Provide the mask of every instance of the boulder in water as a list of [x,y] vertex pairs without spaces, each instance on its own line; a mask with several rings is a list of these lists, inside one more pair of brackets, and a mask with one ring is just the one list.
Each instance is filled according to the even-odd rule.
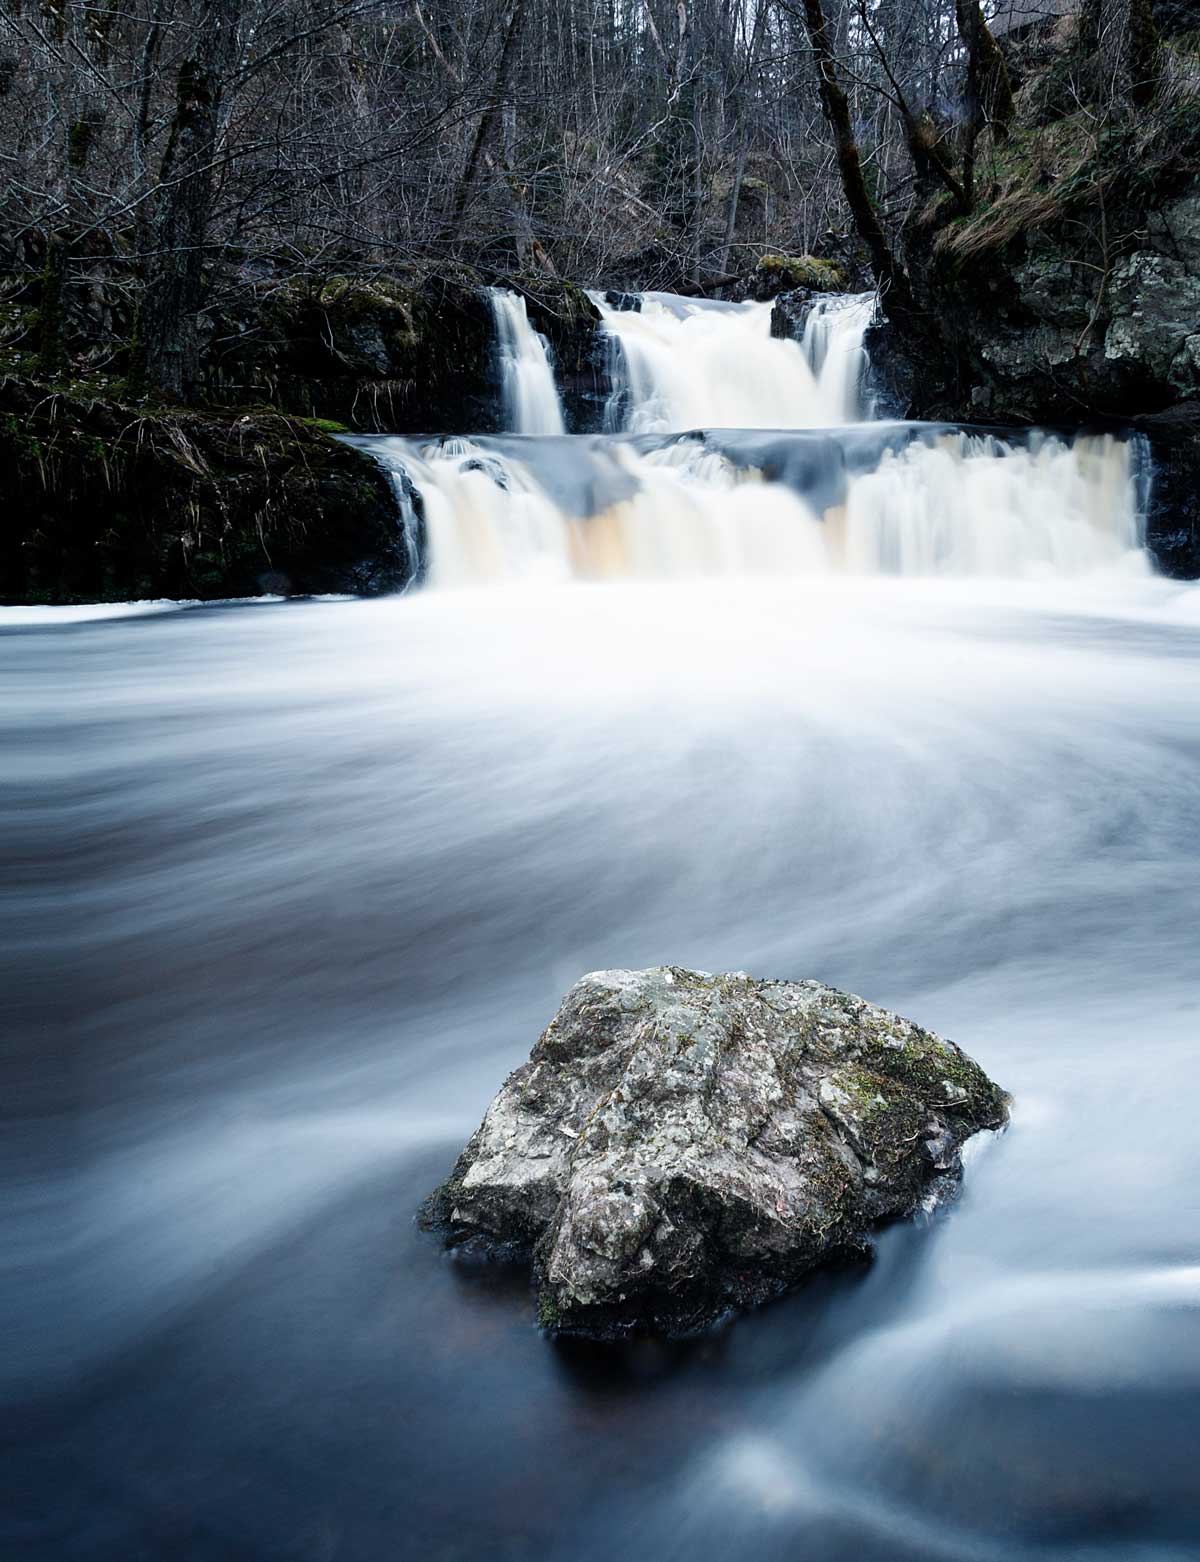
[[1008,1098],[959,1047],[891,1012],[814,981],[789,982],[666,968],[593,972],[576,983],[525,1063],[508,1078],[444,1184],[428,1199],[422,1218],[448,1241],[532,1261],[540,1321],[551,1333],[611,1339],[631,1332],[686,1334],[789,1288],[817,1265],[869,1252],[869,1228],[949,1196],[961,1175],[960,1146],[975,1132],[1004,1125]]

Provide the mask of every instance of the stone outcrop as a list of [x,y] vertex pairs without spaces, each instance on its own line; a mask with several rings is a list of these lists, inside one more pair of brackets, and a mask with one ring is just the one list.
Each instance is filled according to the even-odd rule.
[[391,487],[377,463],[310,423],[270,413],[215,413],[157,410],[11,380],[0,389],[0,480],[8,501],[0,548],[0,602],[61,603],[162,597],[208,599],[273,592],[288,594],[331,592],[373,594],[399,589],[413,574]]
[[[12,500],[0,549],[0,602],[56,603],[160,596],[207,599],[274,591],[371,593],[395,590],[419,576],[419,536],[406,540],[390,481],[370,458],[330,437],[353,430],[434,433],[495,432],[502,420],[495,323],[486,286],[471,273],[247,283],[207,326],[198,406],[170,406],[146,397],[124,375],[126,349],[117,339],[105,344],[106,373],[91,362],[97,341],[80,336],[56,377],[46,378],[36,354],[37,310],[21,299],[0,305],[0,471]],[[504,281],[526,299],[530,319],[551,345],[569,426],[581,432],[600,428],[608,389],[598,312],[584,290],[555,278]]]
[[781,339],[802,340],[815,295],[810,288],[795,288],[779,293],[774,299],[770,319],[770,330],[773,338]]
[[805,289],[819,293],[842,292],[848,288],[847,271],[837,262],[808,255],[790,256],[766,253],[757,263],[752,284],[753,295],[763,300],[776,298],[782,292],[794,289]]
[[244,292],[231,312],[213,322],[204,383],[207,399],[222,405],[269,404],[291,414],[339,421],[358,430],[430,433],[497,430],[500,406],[493,322],[485,290],[472,279],[453,276],[417,278],[379,276],[372,278],[336,277],[311,283],[296,282]]
[[900,416],[1005,425],[1135,426],[1151,441],[1155,471],[1147,540],[1167,573],[1200,576],[1200,525],[1195,514],[1200,465],[1193,410],[1200,400],[1200,97],[1195,92],[1200,56],[1193,33],[1164,44],[1168,85],[1159,101],[1136,116],[1097,110],[1085,96],[1095,85],[1094,64],[1069,25],[1050,36],[1034,36],[1008,50],[1009,71],[1018,84],[1016,117],[1008,141],[993,150],[979,175],[977,202],[969,214],[956,213],[945,194],[931,194],[906,225],[903,252],[918,309],[912,319],[872,329],[867,344],[884,408]]
[[584,289],[559,279],[539,279],[527,282],[515,278],[506,284],[525,299],[529,321],[549,344],[558,389],[568,431],[585,434],[601,430],[609,390],[607,354],[609,346],[599,331],[600,313]]
[[[418,277],[334,278],[315,283],[299,282],[244,293],[236,309],[212,324],[205,385],[210,401],[224,405],[269,404],[291,414],[336,420],[358,430],[406,433],[490,433],[501,429],[501,399],[494,323],[486,286],[468,273]],[[582,289],[558,280],[514,278],[502,283],[525,298],[531,322],[550,344],[569,422],[583,431],[592,421],[591,398],[604,362],[595,331],[599,313]]]
[[669,968],[591,973],[573,987],[526,1062],[510,1076],[445,1182],[428,1200],[422,1219],[454,1243],[531,1259],[540,1321],[551,1333],[609,1338],[632,1332],[688,1333],[783,1291],[818,1265],[867,1252],[871,1227],[948,1195],[961,1174],[960,1147],[977,1130],[999,1128],[1007,1120],[1006,1096],[960,1048],[899,1016],[814,981],[774,981]]
[[[939,327],[941,377],[917,376],[914,390],[926,411],[952,404],[957,413],[977,420],[1070,421],[1070,415],[1116,416],[1159,411],[1200,394],[1200,184],[1198,180],[1144,216],[1140,247],[1114,261],[1101,287],[1093,270],[1072,253],[1071,231],[1031,231],[1016,238],[987,264],[959,270],[952,245],[935,254],[921,272],[927,322]],[[943,310],[953,306],[963,331],[952,334]]]

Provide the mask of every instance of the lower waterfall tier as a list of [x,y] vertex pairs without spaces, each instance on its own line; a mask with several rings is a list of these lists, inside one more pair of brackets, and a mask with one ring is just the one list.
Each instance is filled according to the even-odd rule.
[[428,583],[441,588],[518,580],[680,578],[844,572],[869,575],[1039,577],[1146,567],[1141,524],[1147,463],[1140,441],[1112,435],[1005,434],[930,424],[876,423],[817,431],[704,431],[680,435],[444,438],[424,442],[389,436],[356,439],[392,473],[408,535]]

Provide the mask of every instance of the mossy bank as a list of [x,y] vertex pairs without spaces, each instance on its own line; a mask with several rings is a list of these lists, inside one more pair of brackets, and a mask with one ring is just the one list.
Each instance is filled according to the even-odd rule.
[[0,477],[8,503],[0,539],[0,602],[55,604],[159,597],[208,599],[265,593],[386,592],[400,588],[414,571],[398,524],[395,498],[385,475],[367,456],[340,443],[324,428],[271,411],[216,412],[148,407],[98,395],[95,385],[53,387],[13,378],[0,385]]
[[868,334],[868,348],[886,405],[899,416],[1001,424],[1132,426],[1147,435],[1156,461],[1149,522],[1153,552],[1165,573],[1200,576],[1200,155],[1200,33],[1168,31],[1163,19],[1160,83],[1154,102],[1133,113],[1109,102],[1095,49],[1071,16],[1051,28],[1035,29],[1004,45],[1016,96],[1013,123],[976,167],[976,201],[968,213],[959,212],[945,190],[929,191],[904,226],[904,257],[917,309]]

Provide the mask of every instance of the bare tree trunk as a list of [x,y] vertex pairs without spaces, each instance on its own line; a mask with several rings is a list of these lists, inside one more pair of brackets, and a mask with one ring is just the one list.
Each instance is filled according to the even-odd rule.
[[731,185],[723,245],[717,260],[717,269],[721,274],[728,271],[731,252],[735,237],[741,191],[750,145],[751,134],[746,97],[750,91],[757,67],[769,9],[767,5],[760,3],[757,8],[744,67],[740,79],[731,83],[730,94],[734,99],[737,136],[735,163]]
[[524,15],[526,0],[515,0],[508,19],[497,65],[493,90],[479,122],[458,189],[446,236],[454,243],[460,239],[469,201],[480,169],[489,151],[505,98],[510,70]]
[[[690,249],[689,279],[694,283],[699,281],[702,261],[704,223],[705,219],[705,152],[703,114],[703,96],[699,81],[694,79],[692,89],[691,119],[692,143]],[[694,77],[700,74],[696,68]]]
[[1145,107],[1154,99],[1160,83],[1161,69],[1160,44],[1153,14],[1152,0],[1084,0],[1079,19],[1079,46],[1082,53],[1099,55],[1103,63],[1108,91],[1112,99],[1128,98],[1137,107]]
[[38,372],[45,378],[53,378],[63,366],[66,354],[65,341],[64,294],[71,251],[71,235],[57,231],[47,239],[45,264],[42,271],[38,312],[38,347],[37,360]]
[[860,22],[874,46],[880,64],[892,89],[894,106],[904,130],[906,141],[919,184],[927,185],[931,177],[936,176],[954,197],[961,210],[965,212],[970,208],[970,196],[956,176],[932,116],[926,109],[914,114],[889,59],[887,47],[880,40],[873,26],[864,0],[858,0],[858,13]]
[[134,376],[172,396],[181,397],[193,382],[197,367],[195,315],[201,301],[205,250],[209,237],[220,123],[220,99],[224,83],[236,59],[242,0],[211,0],[202,19],[201,43],[195,58],[183,61],[178,74],[175,111],[161,170],[153,234],[154,249],[146,265],[146,288],[138,323]]
[[997,142],[1006,139],[1014,108],[1011,85],[1003,56],[985,20],[978,0],[955,0],[956,16],[959,32],[968,53],[968,76],[967,93],[970,117],[964,144],[962,182],[968,207],[973,203],[973,180],[975,143],[981,129],[990,127]]
[[1159,88],[1161,68],[1159,37],[1154,21],[1152,0],[1129,0],[1126,53],[1130,95],[1135,105],[1144,108],[1152,102]]
[[911,315],[915,309],[907,276],[888,243],[868,191],[854,134],[848,100],[841,86],[821,0],[803,0],[804,17],[810,43],[818,66],[822,106],[833,134],[835,154],[844,195],[857,231],[868,251],[873,272],[890,313]]
[[738,209],[748,150],[748,138],[745,125],[739,115],[737,152],[730,190],[723,244],[717,260],[718,273],[727,273],[729,266],[729,259],[735,237]]

